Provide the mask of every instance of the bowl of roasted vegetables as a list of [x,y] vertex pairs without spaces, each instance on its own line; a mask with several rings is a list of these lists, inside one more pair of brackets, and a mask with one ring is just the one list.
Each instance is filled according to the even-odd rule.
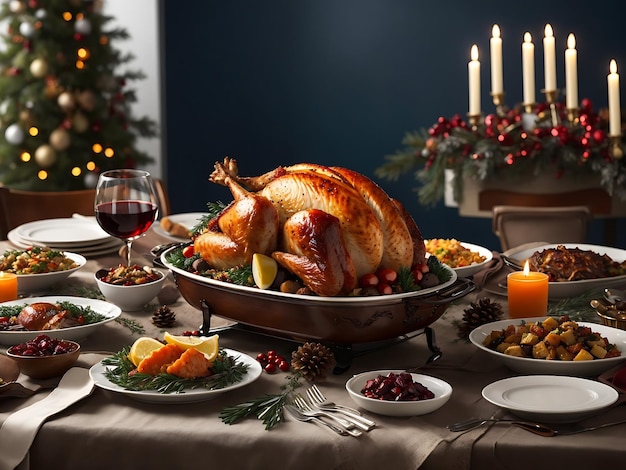
[[18,292],[24,294],[31,294],[53,287],[66,279],[85,265],[86,259],[80,254],[59,251],[41,247],[34,247],[24,250],[6,250],[0,257],[0,271],[15,273],[18,277]]
[[599,324],[573,321],[567,316],[502,320],[488,323],[475,329],[470,333],[469,338],[474,345],[511,369],[522,374],[547,374],[577,376],[582,377],[599,375],[626,360],[626,331]]

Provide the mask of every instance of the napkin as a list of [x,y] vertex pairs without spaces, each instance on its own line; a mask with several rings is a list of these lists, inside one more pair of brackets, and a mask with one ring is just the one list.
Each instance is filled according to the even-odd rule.
[[94,385],[86,368],[74,367],[66,372],[59,384],[48,396],[36,403],[15,412],[8,417],[0,428],[0,470],[12,470],[20,464],[20,469],[28,469],[28,453],[31,445],[40,427],[47,418],[65,409],[93,392]]
[[503,268],[504,264],[499,252],[495,251],[492,251],[493,259],[488,263],[479,271],[475,273],[472,277],[472,279],[477,289],[482,288],[487,280],[491,277],[499,272]]

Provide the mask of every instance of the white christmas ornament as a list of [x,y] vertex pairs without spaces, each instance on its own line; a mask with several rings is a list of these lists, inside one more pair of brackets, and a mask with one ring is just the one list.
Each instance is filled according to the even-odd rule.
[[11,0],[9,4],[9,8],[11,12],[19,14],[23,13],[26,9],[26,6],[22,1],[18,0]]
[[14,145],[20,145],[24,141],[25,133],[23,129],[17,124],[9,125],[5,131],[5,138],[8,143]]
[[36,18],[40,20],[44,19],[47,15],[46,9],[40,8],[35,13]]
[[64,110],[70,110],[74,108],[75,104],[75,100],[72,94],[68,92],[63,92],[58,96],[57,101],[58,105]]
[[35,29],[33,25],[28,22],[24,22],[20,24],[19,29],[20,34],[26,38],[30,38],[34,35]]
[[90,34],[91,30],[91,26],[90,22],[86,19],[80,19],[75,22],[75,23],[74,27],[76,32],[81,34],[86,35]]
[[89,172],[85,174],[84,179],[84,183],[86,188],[95,188],[98,180],[98,175],[93,172]]
[[43,78],[48,72],[48,64],[45,60],[41,58],[36,58],[38,59],[33,60],[30,66],[30,71],[34,78]]

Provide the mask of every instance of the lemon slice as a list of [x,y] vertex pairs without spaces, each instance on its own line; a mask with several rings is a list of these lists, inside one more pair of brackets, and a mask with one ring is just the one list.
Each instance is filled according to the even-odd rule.
[[134,365],[138,366],[141,361],[148,356],[154,351],[161,348],[164,344],[156,339],[149,337],[139,337],[133,344],[129,352],[129,358]]
[[209,337],[184,336],[182,335],[173,335],[168,332],[165,332],[164,337],[165,341],[169,344],[175,344],[184,350],[186,350],[192,347],[205,354],[205,355],[209,361],[213,361],[217,356],[219,349],[219,337],[217,334]]
[[273,284],[278,272],[278,264],[274,259],[266,255],[259,253],[254,253],[252,261],[252,270],[253,278],[257,286],[261,289],[268,289]]

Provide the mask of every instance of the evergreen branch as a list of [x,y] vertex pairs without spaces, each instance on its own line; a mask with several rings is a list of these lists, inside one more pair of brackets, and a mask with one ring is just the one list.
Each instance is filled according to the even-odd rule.
[[287,376],[288,384],[282,387],[283,391],[278,394],[268,394],[239,404],[234,406],[224,408],[220,413],[219,417],[226,424],[232,425],[243,419],[253,416],[262,421],[266,430],[270,430],[284,420],[284,407],[288,402],[289,396],[292,391],[301,386],[300,378],[299,374]]
[[142,325],[135,320],[121,317],[114,319],[117,323],[128,328],[131,332],[137,334],[142,334],[146,332]]

